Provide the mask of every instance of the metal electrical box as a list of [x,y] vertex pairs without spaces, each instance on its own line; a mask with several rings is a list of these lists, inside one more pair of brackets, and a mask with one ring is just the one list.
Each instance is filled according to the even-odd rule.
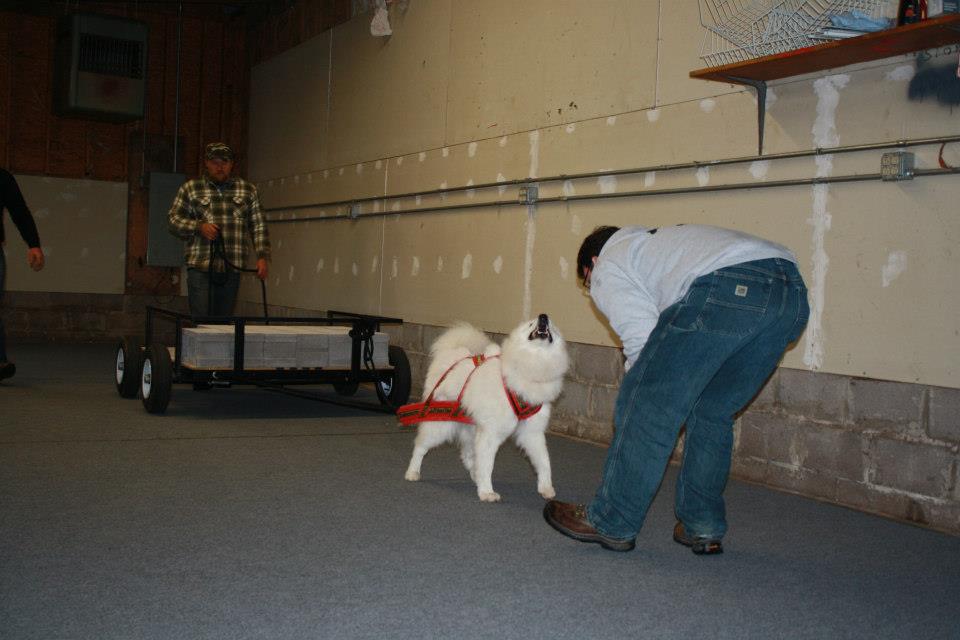
[[146,23],[119,17],[85,14],[75,14],[62,17],[58,23],[55,57],[54,107],[59,115],[77,116],[121,122],[143,118],[146,95],[146,76],[148,28]]
[[186,179],[185,174],[175,173],[151,172],[148,181],[149,195],[147,246],[146,262],[148,266],[171,267],[181,267],[184,263],[184,252],[183,241],[170,233],[168,225],[168,214],[177,192]]

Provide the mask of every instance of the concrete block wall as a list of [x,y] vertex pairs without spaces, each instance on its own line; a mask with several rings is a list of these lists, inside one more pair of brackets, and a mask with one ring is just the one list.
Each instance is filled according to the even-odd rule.
[[111,342],[124,335],[142,335],[144,331],[145,306],[149,305],[183,312],[187,310],[186,299],[180,296],[158,296],[111,294],[6,291],[0,311],[5,323],[9,343],[17,340],[63,342]]
[[[735,423],[735,445],[732,474],[736,478],[960,536],[960,390],[780,368]],[[569,342],[571,365],[562,395],[553,409],[551,431],[605,445],[612,438],[614,402],[624,373],[619,349]],[[415,397],[421,393],[431,344],[444,328],[408,323],[387,329],[393,343],[404,348],[411,362]],[[682,435],[673,458],[678,461],[682,451]]]

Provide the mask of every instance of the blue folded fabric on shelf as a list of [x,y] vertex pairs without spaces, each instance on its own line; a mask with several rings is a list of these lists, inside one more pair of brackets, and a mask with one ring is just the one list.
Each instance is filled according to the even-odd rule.
[[893,27],[893,21],[885,18],[873,18],[860,11],[854,10],[839,14],[833,14],[829,16],[830,21],[833,26],[848,29],[856,30],[864,32],[872,32],[879,31]]

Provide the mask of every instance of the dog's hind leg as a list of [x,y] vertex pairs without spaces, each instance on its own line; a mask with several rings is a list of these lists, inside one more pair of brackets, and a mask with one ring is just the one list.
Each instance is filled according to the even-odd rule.
[[481,427],[477,424],[475,443],[475,479],[479,500],[487,502],[497,502],[501,501],[501,496],[492,489],[492,472],[496,453],[508,434],[502,434],[494,430]]
[[552,476],[550,460],[545,438],[546,419],[537,415],[521,423],[515,437],[517,445],[522,449],[529,459],[537,475],[538,491],[542,497],[549,500],[554,498],[556,494],[552,482]]
[[409,481],[418,481],[421,476],[421,466],[424,457],[429,450],[446,442],[452,438],[455,432],[455,423],[443,422],[427,422],[419,425],[412,455],[404,477]]
[[475,463],[475,429],[468,426],[463,426],[458,431],[458,438],[460,446],[460,457],[464,466],[469,473],[472,481],[476,482]]

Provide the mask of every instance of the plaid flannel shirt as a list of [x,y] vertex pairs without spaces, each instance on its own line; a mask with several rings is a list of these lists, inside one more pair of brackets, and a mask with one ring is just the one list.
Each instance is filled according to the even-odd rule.
[[[200,235],[200,227],[203,221],[219,225],[227,259],[240,268],[245,266],[248,233],[258,258],[270,259],[270,245],[266,222],[260,208],[259,198],[255,185],[235,176],[220,186],[204,177],[187,181],[179,189],[168,215],[170,232],[185,240],[185,262],[188,267],[204,270],[208,269],[212,251],[212,244]],[[222,265],[215,264],[215,268],[222,269]]]

